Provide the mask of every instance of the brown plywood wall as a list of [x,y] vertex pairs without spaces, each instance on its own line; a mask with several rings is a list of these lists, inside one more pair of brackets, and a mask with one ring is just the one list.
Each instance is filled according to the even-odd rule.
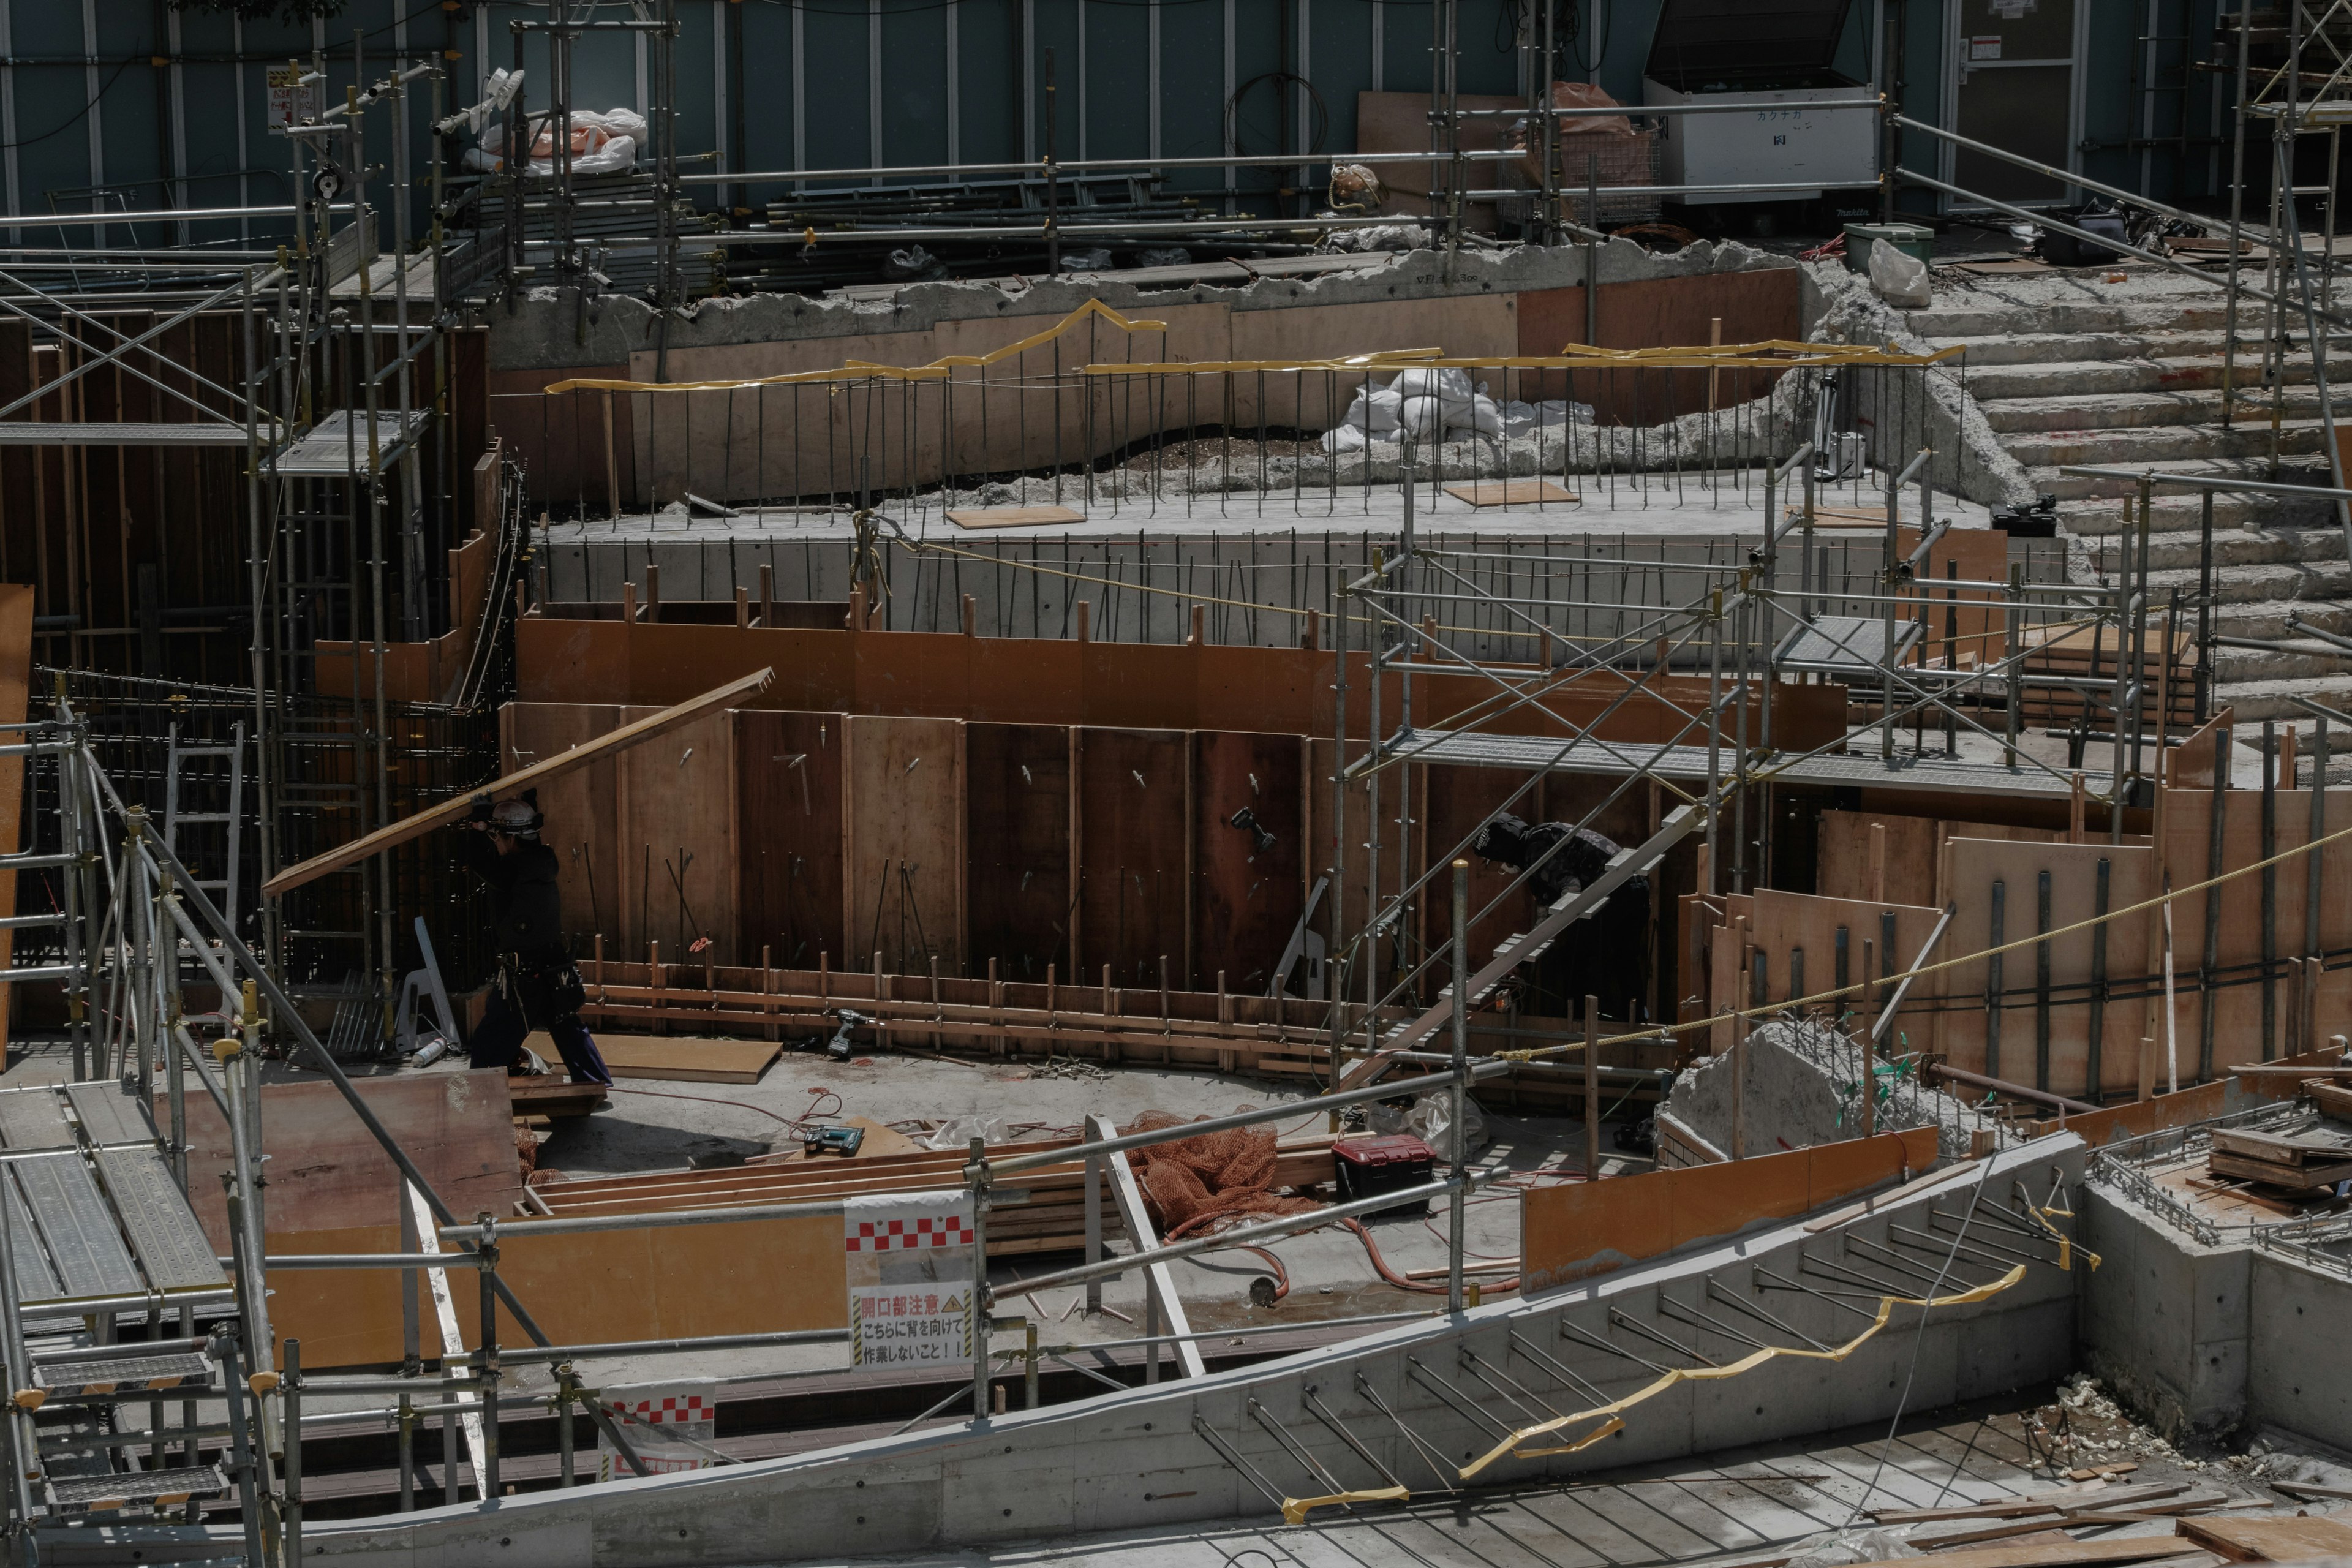
[[773,964],[790,969],[814,966],[824,953],[838,961],[847,951],[844,908],[842,720],[830,714],[744,711],[736,713],[737,825],[740,846],[738,899],[739,952],[747,963],[766,952]]
[[842,859],[849,940],[861,958],[893,973],[924,973],[934,960],[948,973],[959,972],[964,957],[965,791],[964,727],[959,721],[855,717],[845,718]]
[[[1221,975],[1234,993],[1263,993],[1295,927],[1307,886],[1310,858],[1306,839],[1307,775],[1304,737],[1204,731],[1194,737],[1192,946],[1194,984],[1201,989],[1214,989]],[[1257,834],[1233,821],[1244,810],[1274,841],[1260,850]]]
[[1081,727],[1072,731],[1075,816],[1075,979],[1099,984],[1106,968],[1113,986],[1155,988],[1163,984],[1191,990],[1192,820],[1192,735],[1190,731],[1094,730]]
[[992,962],[999,977],[1007,982],[1043,983],[1050,967],[1058,980],[1071,977],[1069,940],[1072,917],[1070,754],[1069,732],[1060,726],[973,723],[966,726],[968,878],[968,927],[973,973],[986,973]]

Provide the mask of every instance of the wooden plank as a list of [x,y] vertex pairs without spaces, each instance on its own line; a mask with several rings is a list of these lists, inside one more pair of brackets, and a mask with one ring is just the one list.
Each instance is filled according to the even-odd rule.
[[2313,1163],[2343,1158],[2352,1152],[2336,1141],[2316,1138],[2284,1137],[2255,1131],[2216,1128],[2210,1135],[2213,1150],[2245,1158],[2298,1167]]
[[[749,1084],[757,1082],[782,1052],[775,1042],[665,1037],[602,1033],[595,1037],[599,1049],[614,1079]],[[542,1033],[530,1037],[543,1057],[552,1060],[552,1045]]]
[[2314,1079],[2303,1084],[2303,1091],[2309,1096],[2324,1116],[2341,1121],[2352,1121],[2352,1088]]
[[[764,691],[773,680],[773,668],[764,668],[635,721],[565,753],[505,775],[479,791],[499,796],[510,795],[588,765],[602,757],[616,754]],[[464,819],[471,811],[471,796],[458,796],[281,871],[263,885],[264,896],[276,897],[425,834]]]
[[814,969],[824,954],[839,968],[846,952],[842,854],[843,724],[839,714],[740,710],[735,713],[736,824],[740,866],[737,896],[739,959],[756,964],[764,950],[779,969]]
[[860,1128],[866,1133],[856,1154],[846,1156],[828,1153],[811,1157],[801,1145],[747,1159],[746,1166],[767,1170],[778,1165],[868,1167],[879,1161],[893,1159],[920,1151],[920,1146],[911,1138],[885,1124],[863,1116],[851,1115],[826,1119],[825,1124]]
[[575,1083],[553,1075],[535,1078],[509,1078],[509,1090],[514,1116],[536,1115],[560,1119],[587,1115],[606,1100],[609,1092],[603,1084]]
[[2352,1178],[2352,1159],[2322,1164],[2296,1166],[2227,1154],[2217,1151],[2209,1155],[2208,1167],[2214,1174],[2255,1182],[2290,1191],[2314,1191]]
[[946,513],[948,520],[969,531],[1014,527],[1072,524],[1085,521],[1084,514],[1069,508],[1054,505],[1038,506],[1013,506],[952,510]]
[[2179,1537],[2235,1562],[2298,1562],[2352,1554],[2352,1523],[2335,1517],[2214,1517],[2179,1520],[2175,1526]]
[[1580,503],[1580,496],[1567,490],[1547,479],[1515,479],[1458,482],[1444,486],[1445,492],[1475,508],[1507,505],[1532,505],[1548,502]]
[[886,973],[923,974],[935,958],[942,971],[954,973],[964,960],[965,792],[964,724],[957,720],[850,716],[844,721],[845,754],[843,852],[849,954],[845,968],[868,969],[878,952]]

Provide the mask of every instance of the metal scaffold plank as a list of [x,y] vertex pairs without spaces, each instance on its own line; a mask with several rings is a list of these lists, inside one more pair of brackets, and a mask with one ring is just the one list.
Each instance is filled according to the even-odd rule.
[[89,1170],[78,1153],[35,1154],[11,1162],[26,1204],[56,1264],[65,1297],[109,1297],[138,1292],[143,1289],[138,1271]]
[[14,1152],[73,1148],[76,1139],[65,1114],[65,1108],[51,1087],[45,1085],[23,1089],[0,1090],[0,1146]]
[[153,1142],[160,1137],[147,1110],[132,1089],[110,1080],[67,1085],[66,1096],[89,1142],[94,1145]]
[[148,1144],[100,1150],[95,1156],[98,1168],[127,1236],[152,1286],[161,1290],[220,1288],[226,1281],[212,1246],[173,1180],[159,1149]]

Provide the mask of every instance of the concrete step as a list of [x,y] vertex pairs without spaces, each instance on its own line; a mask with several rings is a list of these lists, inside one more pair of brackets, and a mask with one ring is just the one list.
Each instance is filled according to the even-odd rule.
[[[2335,560],[2284,561],[2233,566],[2216,574],[2214,591],[2218,602],[2235,605],[2340,600],[2352,594],[2352,570],[2347,570],[2339,547]],[[2158,569],[2150,568],[2150,595],[2160,602],[2177,586],[2186,601],[2196,595],[2199,577],[2195,567]]]
[[[2341,531],[2331,527],[2324,529],[2248,530],[2215,532],[2212,553],[2217,573],[2226,574],[2242,569],[2275,564],[2340,560],[2344,554],[2344,541]],[[2196,533],[2152,534],[2148,550],[2151,573],[2171,570],[2194,571],[2199,562],[2201,542]]]
[[[2268,482],[2325,482],[2326,466],[2303,454],[2302,460],[2284,465],[2284,473],[2274,471],[2264,455],[2247,458],[2192,458],[2136,462],[2131,467],[2158,473],[2175,473],[2221,479],[2247,479]],[[2038,464],[2029,463],[2027,477],[2036,493],[2055,494],[2062,502],[2097,500],[2115,500],[2137,494],[2136,479],[2061,475],[2052,458]],[[2217,496],[2217,519],[2222,503],[2231,498]]]
[[[2002,440],[2002,447],[2027,468],[2074,465],[2126,465],[2136,467],[2203,459],[2250,459],[2266,457],[2272,451],[2272,432],[2267,423],[2260,426],[2236,425],[2229,427],[2175,425],[2141,428],[2102,429],[2093,428],[2012,434]],[[2324,429],[2316,420],[2289,421],[2280,431],[2277,449],[2282,455],[2299,456],[2321,453]]]
[[2297,638],[2303,635],[2288,627],[2290,616],[2301,623],[2343,636],[2352,636],[2352,606],[2336,601],[2285,601],[2265,600],[2216,605],[2213,621],[2215,631],[2225,636],[2267,638]]
[[[2224,409],[2224,395],[2218,387],[2205,390],[2140,391],[1979,399],[1991,429],[2000,434],[2103,431],[2194,425],[2218,430]],[[2284,420],[2316,420],[2323,412],[2317,384],[2287,385],[2277,395]],[[2242,389],[2231,420],[2236,426],[2258,426],[2267,433],[2273,394],[2261,391],[2259,403],[2250,403]],[[2334,407],[2339,418],[2352,417],[2352,387],[2334,390]]]
[[[1967,377],[1968,390],[1982,403],[2007,399],[2118,395],[2131,393],[2181,393],[2220,388],[2226,370],[2241,390],[2263,387],[2264,366],[2258,350],[2228,363],[2221,354],[2171,355],[2123,355],[2104,359],[2036,361],[2001,364],[1970,365]],[[2284,363],[2284,380],[2290,387],[2312,385],[2316,380],[2311,355],[2291,354]],[[2343,353],[2331,353],[2328,366],[2330,385],[2352,384],[2352,344]]]
[[[2034,330],[1979,337],[1929,338],[1934,348],[1962,347],[1972,384],[1976,373],[2010,366],[2064,363],[2101,363],[2117,360],[2222,357],[2227,332],[2220,328],[2205,331],[2162,330],[2130,332],[2061,332]],[[2237,334],[2240,356],[2259,362],[2263,353],[2263,327],[2241,321]],[[2330,357],[2352,346],[2352,334],[2339,333],[2330,338]]]
[[2195,299],[2125,299],[2117,300],[2020,304],[1959,295],[1926,310],[1906,312],[1906,326],[1916,336],[1943,339],[1981,337],[2017,332],[2121,332],[2160,330],[2223,330],[2229,321],[2221,288],[2202,289]]
[[2302,674],[2281,668],[2224,679],[2220,672],[2218,652],[2213,703],[2216,710],[2225,705],[2234,710],[2234,723],[2242,726],[2265,720],[2307,719],[2307,713],[2293,703],[2294,697],[2305,697],[2341,709],[2352,709],[2352,674],[2342,664],[2315,674]]
[[[2334,526],[2333,511],[2326,499],[2273,495],[2266,492],[2213,492],[2212,498],[2213,522],[2217,534],[2243,530],[2257,531]],[[2062,509],[2062,523],[2074,536],[2088,538],[2118,532],[2126,524],[2127,503],[2137,506],[2130,495],[2080,498]],[[2202,528],[2202,492],[2158,489],[2154,495],[2152,531],[2158,537],[2175,532],[2195,533]]]

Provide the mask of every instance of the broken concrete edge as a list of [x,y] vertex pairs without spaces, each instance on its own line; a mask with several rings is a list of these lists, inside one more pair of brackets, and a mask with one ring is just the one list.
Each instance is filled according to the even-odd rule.
[[[706,300],[669,319],[664,345],[659,314],[646,301],[620,296],[597,300],[583,332],[580,303],[571,292],[539,288],[487,310],[489,368],[496,373],[626,363],[632,354],[661,346],[680,350],[926,331],[946,321],[981,317],[1058,319],[1094,299],[1123,312],[1191,302],[1215,302],[1247,310],[1280,309],[1299,304],[1391,304],[1400,287],[1423,299],[1580,287],[1586,281],[1586,248],[1523,246],[1501,250],[1396,252],[1366,267],[1305,278],[1266,277],[1238,287],[1204,283],[1142,288],[1107,275],[1040,279],[1025,289],[1008,290],[992,280],[911,283],[887,300],[761,294]],[[1659,255],[1622,238],[1598,247],[1597,274],[1603,284],[1800,267],[1793,259],[1732,243],[1703,242]]]
[[2103,1258],[2081,1291],[2083,1363],[2126,1406],[2178,1448],[2196,1444],[2232,1445],[2243,1433],[2281,1428],[2339,1450],[2352,1447],[2352,1359],[2344,1354],[2344,1325],[2352,1320],[2352,1271],[2328,1269],[2242,1237],[2207,1246],[2094,1172],[2082,1182],[2078,1200],[2080,1242]]
[[[1257,1418],[1270,1419],[1342,1476],[1371,1483],[1368,1468],[1324,1432],[1304,1396],[1364,1419],[1353,1428],[1394,1475],[1423,1475],[1428,1468],[1359,1389],[1369,1386],[1437,1453],[1484,1454],[1495,1440],[1424,1380],[1464,1381],[1465,1356],[1501,1363],[1519,1331],[1613,1399],[1656,1381],[1642,1360],[1602,1356],[1556,1326],[1573,1318],[1581,1333],[1608,1338],[1612,1311],[1674,1331],[1659,1304],[1669,1286],[1704,1292],[1714,1277],[1748,1264],[1795,1277],[1805,1249],[1857,1231],[1882,1247],[1896,1244],[1889,1227],[1962,1192],[2001,1192],[2015,1177],[2079,1183],[2086,1151],[2080,1138],[2062,1132],[2002,1154],[1815,1237],[1802,1217],[1534,1298],[1508,1300],[1233,1371],[921,1433],[871,1439],[802,1456],[370,1520],[315,1522],[305,1531],[306,1555],[383,1563],[492,1561],[522,1568],[626,1563],[631,1568],[878,1555],[1095,1531],[1272,1517],[1273,1503],[1199,1433],[1202,1424],[1233,1453],[1297,1497],[1326,1490]],[[1683,1383],[1636,1407],[1623,1432],[1579,1453],[1503,1464],[1503,1483],[1523,1483],[1812,1435],[2033,1384],[2073,1370],[2075,1278],[2049,1264],[2033,1264],[2015,1285],[1979,1302],[1917,1315],[1904,1310],[1844,1360],[1776,1357],[1730,1381]],[[120,1527],[76,1532],[89,1563],[123,1563],[164,1547],[233,1543],[236,1530]],[[1775,1300],[1774,1311],[1798,1333],[1830,1345],[1852,1341],[1863,1326],[1855,1309],[1819,1297]]]
[[[2026,504],[2033,499],[2033,487],[2025,467],[2004,448],[1979,405],[1965,389],[1965,357],[1933,367],[1923,381],[1933,402],[1928,419],[1929,439],[1938,457],[1929,470],[1937,486],[1989,506]],[[1906,353],[1930,353],[1937,347],[1911,329],[1907,315],[1879,300],[1864,276],[1846,270],[1841,262],[1802,264],[1800,281],[1801,318],[1808,341],[1890,345]],[[1866,409],[1880,373],[1849,371],[1849,410]],[[1866,429],[1873,461],[1896,471],[1915,454],[1880,451],[1874,425]],[[1898,427],[1914,427],[1906,419]]]

